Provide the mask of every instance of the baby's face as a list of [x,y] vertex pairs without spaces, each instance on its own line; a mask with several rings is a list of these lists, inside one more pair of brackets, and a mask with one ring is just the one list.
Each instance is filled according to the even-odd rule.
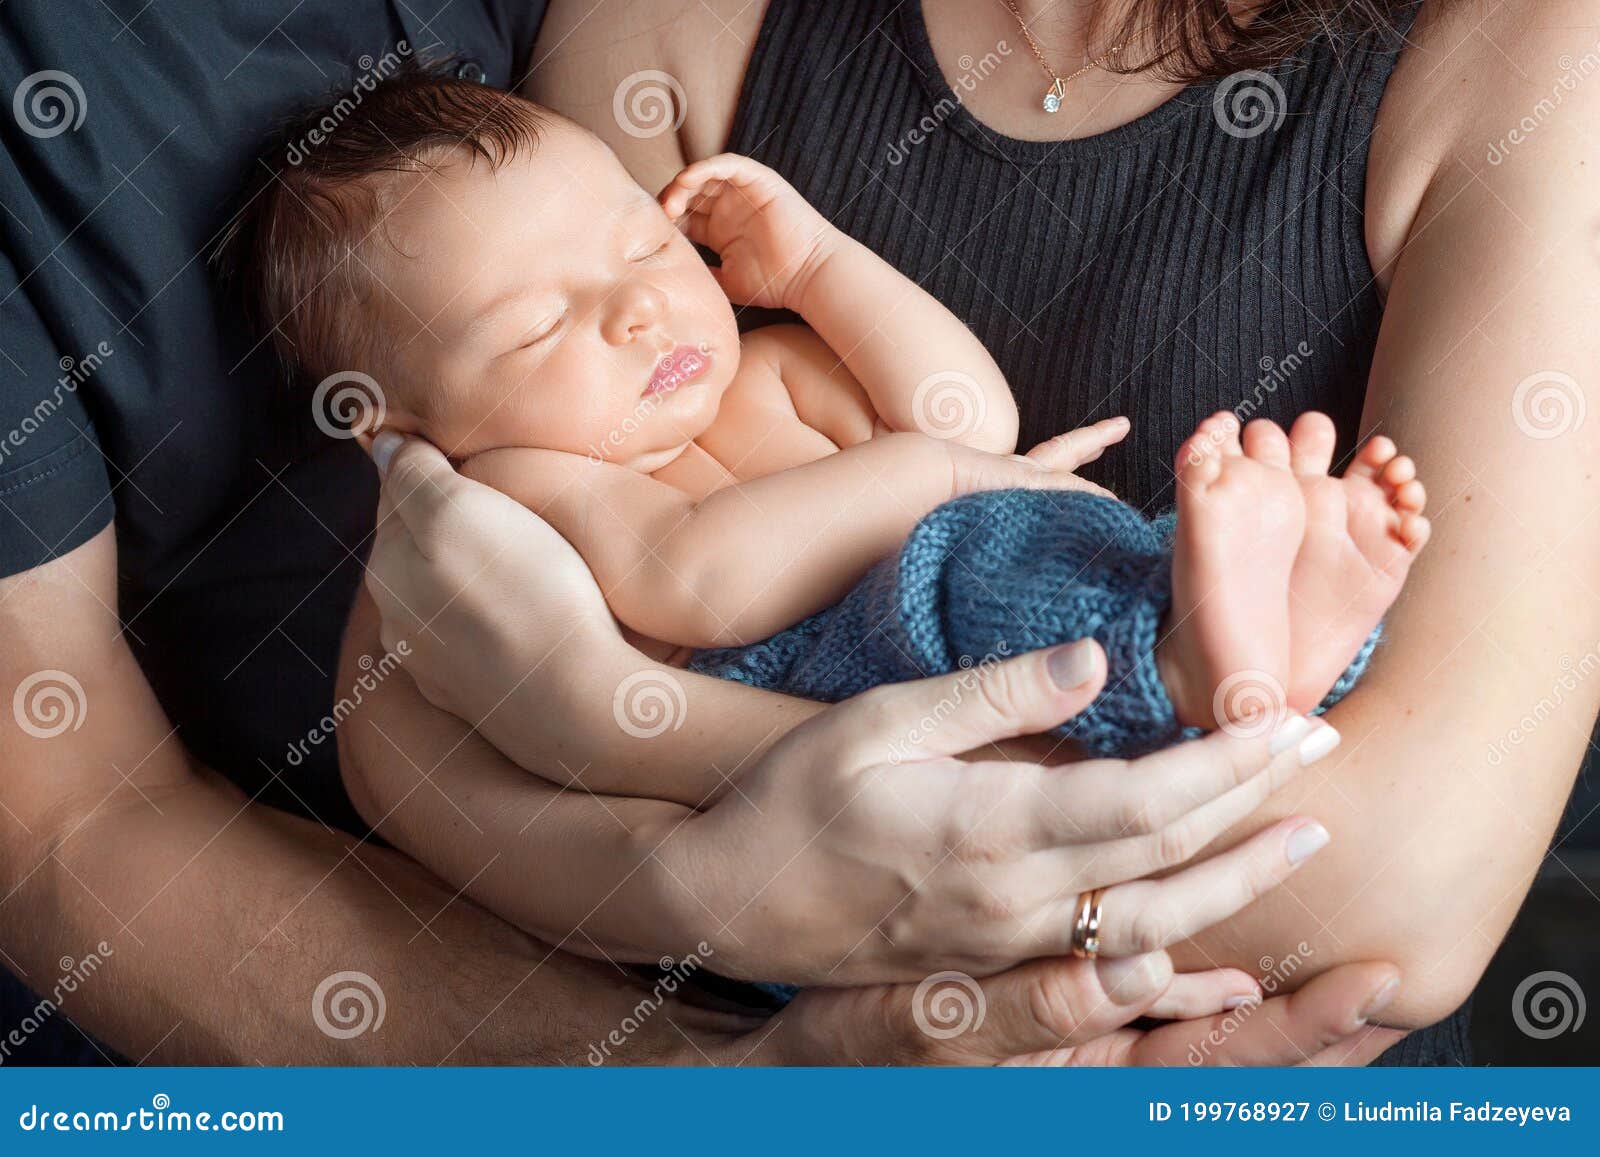
[[650,471],[673,457],[708,427],[737,366],[739,342],[730,304],[691,244],[599,140],[564,121],[542,130],[539,148],[498,168],[455,160],[438,172],[406,176],[384,227],[395,247],[372,244],[374,271],[386,290],[382,305],[404,378],[388,399],[390,425],[423,434],[455,458],[506,445],[561,450]]

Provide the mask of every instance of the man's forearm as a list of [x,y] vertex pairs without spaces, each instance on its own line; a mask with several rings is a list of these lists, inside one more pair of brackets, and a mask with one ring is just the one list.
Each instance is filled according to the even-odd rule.
[[[247,801],[230,787],[199,777],[106,804],[19,874],[8,856],[9,897],[0,909],[0,938],[26,983],[47,997],[58,983],[65,961],[100,956],[97,971],[62,1000],[60,1011],[132,1059],[166,1063],[576,1063],[632,1009],[639,995],[618,971],[554,952],[462,898],[401,856]],[[676,1033],[649,1033],[632,1046],[631,1059],[644,1060],[675,1047]],[[354,1021],[354,994],[364,991],[372,1005]],[[369,1030],[346,1036],[365,1018]]]

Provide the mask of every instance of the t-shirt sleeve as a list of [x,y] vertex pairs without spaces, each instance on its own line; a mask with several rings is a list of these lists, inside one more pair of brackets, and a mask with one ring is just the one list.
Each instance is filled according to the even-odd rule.
[[115,373],[115,353],[108,341],[84,350],[63,350],[29,292],[29,285],[8,252],[0,251],[0,576],[9,576],[34,568],[85,543],[112,521],[113,503],[107,470],[90,417],[90,393],[96,389],[95,375]]

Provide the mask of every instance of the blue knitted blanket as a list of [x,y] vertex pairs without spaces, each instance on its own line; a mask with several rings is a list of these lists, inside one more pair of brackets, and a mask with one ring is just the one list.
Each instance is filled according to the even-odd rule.
[[[1057,730],[1097,755],[1137,756],[1185,738],[1153,659],[1159,626],[1171,599],[1171,545],[1176,515],[1149,520],[1122,502],[1079,492],[1017,490],[971,494],[936,509],[918,524],[898,555],[878,564],[841,602],[758,644],[697,652],[692,670],[820,701],[839,701],[876,685],[922,678],[1090,636],[1103,645],[1109,665],[1105,688],[1089,708]],[[1369,639],[1318,711],[1341,699],[1364,672],[1382,627]]]

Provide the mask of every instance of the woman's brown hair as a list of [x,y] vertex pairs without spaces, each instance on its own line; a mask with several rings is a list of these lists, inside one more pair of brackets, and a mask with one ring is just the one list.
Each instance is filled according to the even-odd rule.
[[1392,26],[1400,15],[1413,9],[1416,0],[1265,0],[1241,23],[1239,0],[1128,0],[1126,18],[1107,30],[1106,42],[1135,45],[1114,67],[1117,72],[1151,71],[1165,79],[1183,82],[1218,78],[1244,70],[1269,68],[1291,57],[1308,41],[1324,34],[1341,41]]

